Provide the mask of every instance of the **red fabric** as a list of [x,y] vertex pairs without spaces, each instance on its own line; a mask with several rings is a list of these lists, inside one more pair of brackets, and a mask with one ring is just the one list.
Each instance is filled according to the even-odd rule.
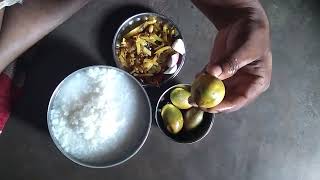
[[0,75],[0,133],[1,133],[9,117],[11,112],[12,102],[12,80],[10,77],[3,73],[1,74]]

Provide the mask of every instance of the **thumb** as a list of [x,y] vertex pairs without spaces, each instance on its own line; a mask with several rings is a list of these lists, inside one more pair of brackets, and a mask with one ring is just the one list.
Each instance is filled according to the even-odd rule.
[[206,70],[208,73],[213,75],[217,77],[222,80],[226,79],[232,76],[240,69],[246,65],[251,63],[257,59],[258,59],[257,53],[255,49],[250,47],[242,46],[227,58],[222,60],[214,61],[213,63],[209,63],[206,68]]

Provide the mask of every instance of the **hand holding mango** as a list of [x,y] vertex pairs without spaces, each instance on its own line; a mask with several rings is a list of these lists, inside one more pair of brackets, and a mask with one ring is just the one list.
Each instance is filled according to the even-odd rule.
[[205,109],[212,108],[218,105],[223,99],[225,95],[225,87],[222,81],[215,77],[211,75],[204,73],[200,75],[193,81],[191,88],[191,101],[197,104],[198,107]]

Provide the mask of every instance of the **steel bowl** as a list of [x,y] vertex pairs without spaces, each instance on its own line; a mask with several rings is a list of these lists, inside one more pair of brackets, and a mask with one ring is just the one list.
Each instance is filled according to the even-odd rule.
[[[204,113],[203,119],[199,126],[198,126],[194,129],[187,131],[183,129],[177,134],[173,134],[168,131],[165,125],[161,116],[161,108],[165,105],[171,102],[170,99],[170,94],[171,90],[172,90],[179,87],[187,90],[190,91],[191,87],[191,85],[187,84],[179,84],[174,86],[173,86],[168,89],[162,94],[157,103],[156,109],[155,112],[155,118],[158,126],[163,133],[165,135],[175,142],[189,144],[197,142],[203,139],[210,131],[213,125],[214,121],[214,114],[208,113]],[[182,113],[186,111],[181,109]]]
[[[181,32],[176,24],[166,16],[160,14],[148,12],[144,13],[141,13],[133,16],[129,18],[125,21],[122,24],[118,29],[114,37],[113,42],[113,48],[112,46],[114,59],[117,66],[119,68],[123,69],[122,65],[119,63],[119,59],[117,55],[116,50],[120,45],[123,36],[147,19],[150,17],[156,17],[176,28],[177,32],[177,39],[183,39]],[[184,63],[186,55],[186,53],[183,55],[181,55],[177,64],[178,65],[177,69],[175,73],[170,75],[165,75],[165,79],[160,83],[160,86],[171,80],[178,75]],[[147,86],[153,86],[155,85],[143,83],[139,81],[144,87]]]
[[[117,68],[112,67],[108,66],[91,66],[76,71],[65,78],[57,87],[53,93],[49,103],[47,117],[47,122],[49,131],[52,139],[58,149],[68,158],[74,162],[83,166],[93,168],[105,168],[115,166],[120,164],[126,161],[135,155],[140,149],[143,145],[146,140],[150,130],[151,126],[152,118],[152,114],[151,105],[148,96],[146,92],[139,82],[132,76],[126,72]],[[123,122],[125,128],[120,128],[114,133],[115,141],[112,141],[112,144],[106,146],[106,152],[98,155],[92,153],[92,159],[88,160],[84,160],[80,157],[76,157],[73,155],[66,152],[64,148],[62,148],[61,143],[54,135],[52,129],[52,123],[51,112],[55,103],[58,102],[57,98],[60,94],[61,89],[66,85],[66,81],[72,81],[74,83],[73,79],[77,74],[87,70],[91,68],[97,68],[95,67],[101,68],[108,69],[116,71],[117,75],[121,80],[125,80],[131,84],[134,91],[132,91],[139,99],[137,107],[131,108],[126,108],[130,111],[123,112],[120,117],[125,117],[127,114],[128,121]],[[121,136],[121,140],[117,139]],[[130,102],[130,99],[126,100]]]

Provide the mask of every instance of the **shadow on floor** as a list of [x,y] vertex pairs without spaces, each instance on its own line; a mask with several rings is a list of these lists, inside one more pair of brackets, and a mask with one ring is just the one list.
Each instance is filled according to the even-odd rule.
[[81,68],[97,64],[97,61],[92,60],[89,56],[83,53],[80,48],[75,47],[72,43],[58,38],[58,37],[49,36],[42,40],[34,47],[20,58],[22,69],[27,70],[25,84],[23,91],[23,96],[18,101],[14,109],[14,114],[29,124],[34,125],[36,128],[47,132],[47,109],[50,98],[55,88],[66,76]]

